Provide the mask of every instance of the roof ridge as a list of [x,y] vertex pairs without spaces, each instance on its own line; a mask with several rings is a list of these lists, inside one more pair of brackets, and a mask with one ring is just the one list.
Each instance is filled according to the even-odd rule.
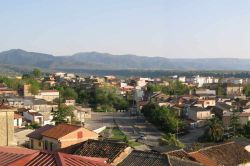
[[197,150],[199,151],[190,152],[190,153],[199,152],[203,150],[211,149],[212,148],[222,146],[229,144],[232,144],[236,142],[234,141],[231,141],[227,142],[222,143],[224,144],[219,144],[207,147]]
[[[197,164],[202,165],[202,163],[201,163],[189,160],[185,160],[181,158],[179,158],[175,156],[167,155],[168,159],[173,158],[177,159],[178,160],[184,161],[190,163],[196,164],[199,165]],[[170,159],[169,161],[172,166]]]

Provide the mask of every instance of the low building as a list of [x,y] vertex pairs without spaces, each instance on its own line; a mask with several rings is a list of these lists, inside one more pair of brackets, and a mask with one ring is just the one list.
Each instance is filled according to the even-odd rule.
[[23,117],[22,116],[16,113],[14,113],[14,127],[20,128],[23,127],[23,119],[22,121]]
[[[244,112],[239,112],[235,113],[235,116],[239,117],[239,121],[241,125],[243,125],[247,124],[248,121],[250,121],[250,113]],[[228,112],[224,114],[223,113],[222,121],[225,128],[228,128],[230,126],[230,122],[233,115],[233,112]]]
[[26,149],[27,148],[7,147],[0,147],[0,165],[3,166],[56,166],[106,166],[110,166],[112,165],[106,163],[106,159],[102,158],[93,158],[89,157],[79,156],[68,154],[58,152],[54,153],[42,152],[42,151]]
[[43,145],[43,150],[50,151],[54,151],[63,148],[85,141],[89,139],[98,139],[99,135],[96,133],[80,126],[73,125],[67,124],[60,124],[56,126],[43,132],[42,133],[43,139],[42,137]]
[[230,97],[238,96],[242,96],[243,94],[243,86],[240,84],[226,84],[226,92],[227,96],[232,96]]
[[117,165],[118,163],[122,162],[122,160],[128,156],[128,154],[133,150],[128,145],[124,143],[120,143],[109,141],[104,141],[106,140],[101,141],[97,140],[88,140],[86,141],[81,143],[75,146],[67,147],[69,148],[62,149],[62,152],[68,153],[81,156],[92,157],[96,157],[107,158],[107,162],[113,165]]
[[87,107],[77,106],[75,106],[75,109],[73,111],[74,117],[77,118],[75,119],[84,123],[85,121],[85,119],[91,119],[91,108]]
[[226,143],[213,146],[202,149],[198,151],[189,153],[190,155],[205,166],[241,166],[245,165],[244,166],[250,165],[250,154],[246,149],[245,151],[244,147],[234,142],[228,142],[230,143]]
[[43,126],[44,119],[43,115],[39,113],[34,111],[35,110],[28,110],[30,111],[23,112],[23,115],[24,119],[25,119],[29,122],[33,123],[37,123],[39,125]]
[[42,127],[41,127],[38,129],[37,129],[26,136],[29,138],[29,147],[32,149],[39,150],[43,150],[44,145],[43,144],[42,137],[43,139],[42,133],[45,131],[54,127],[53,125],[46,125]]
[[212,115],[210,110],[208,109],[207,109],[200,107],[193,107],[195,106],[191,107],[190,108],[188,111],[188,118],[194,121],[203,120],[207,120],[212,118]]
[[47,101],[52,102],[56,100],[57,99],[59,99],[59,91],[55,90],[44,90],[40,91],[38,95],[35,96],[35,98],[39,99],[43,99]]

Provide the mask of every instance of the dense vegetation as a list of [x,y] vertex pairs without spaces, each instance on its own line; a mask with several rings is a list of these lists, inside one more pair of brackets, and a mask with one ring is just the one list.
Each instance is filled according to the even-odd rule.
[[160,129],[166,133],[175,133],[184,130],[185,128],[184,122],[180,119],[179,119],[177,115],[174,111],[167,107],[163,106],[158,106],[158,104],[151,103],[142,108],[142,112],[147,119],[152,123],[160,128]]
[[168,86],[156,84],[150,84],[147,86],[147,90],[151,95],[154,92],[160,92],[164,93],[168,95],[181,95],[188,94],[189,92],[189,87],[178,81],[172,81],[168,80],[169,84]]

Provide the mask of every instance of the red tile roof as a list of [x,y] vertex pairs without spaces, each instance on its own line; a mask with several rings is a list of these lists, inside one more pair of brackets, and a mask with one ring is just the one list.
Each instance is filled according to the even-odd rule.
[[62,153],[58,153],[58,155],[60,159],[61,165],[72,166],[110,166],[110,165],[105,163],[101,157],[99,160],[97,158],[93,159],[90,158],[92,157],[88,157],[72,155]]
[[56,158],[54,154],[44,153],[45,152],[41,152],[26,164],[24,165],[27,166],[39,166],[37,165],[44,166],[55,166],[57,165]]
[[18,119],[22,118],[22,116],[18,114],[14,113],[14,119]]
[[73,125],[67,124],[60,124],[50,129],[43,132],[42,135],[48,137],[56,139],[58,139],[78,129],[82,127],[80,126]]
[[47,153],[34,150],[31,150],[23,148],[0,147],[0,165],[3,166],[112,166],[110,165],[105,163],[107,159],[99,158],[94,158],[74,155],[61,153]]
[[217,166],[217,162],[211,159],[199,152],[194,152],[189,154],[191,155],[191,156],[197,160],[195,161],[199,161],[197,162],[204,164],[204,166]]
[[37,153],[37,151],[24,148],[5,147],[0,147],[0,165],[3,166],[8,166],[12,163],[28,156],[33,154]]
[[13,107],[3,104],[0,104],[0,110],[3,109],[12,109]]

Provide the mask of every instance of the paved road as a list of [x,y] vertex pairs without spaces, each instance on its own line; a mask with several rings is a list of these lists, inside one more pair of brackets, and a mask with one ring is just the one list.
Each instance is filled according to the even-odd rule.
[[105,112],[92,112],[91,117],[91,119],[85,119],[85,125],[84,127],[88,128],[86,129],[94,130],[100,128],[104,126],[109,127],[114,127],[115,124],[114,123],[113,117],[115,113]]
[[129,139],[137,139],[141,134],[145,135],[147,139],[145,140],[140,140],[145,144],[151,146],[158,146],[158,140],[163,134],[158,130],[151,124],[146,121],[145,120],[143,116],[138,117],[134,116],[135,117],[129,116],[128,112],[123,113],[117,112],[113,113],[107,112],[104,113],[92,112],[92,118],[90,119],[86,119],[85,122],[85,127],[91,130],[94,130],[104,126],[109,127],[113,127],[117,125],[124,134],[128,136]]
[[190,130],[189,129],[189,133],[183,136],[179,137],[179,140],[185,144],[186,146],[190,146],[194,143],[197,142],[198,138],[204,134],[204,128],[199,128]]
[[143,143],[150,146],[158,146],[159,141],[158,140],[162,137],[163,133],[161,132],[155,127],[151,124],[146,121],[145,120],[143,116],[136,117],[138,116],[131,117],[128,113],[116,113],[114,117],[116,123],[122,131],[125,134],[131,139],[136,139],[142,135],[142,134],[146,136],[146,140],[142,140]]

